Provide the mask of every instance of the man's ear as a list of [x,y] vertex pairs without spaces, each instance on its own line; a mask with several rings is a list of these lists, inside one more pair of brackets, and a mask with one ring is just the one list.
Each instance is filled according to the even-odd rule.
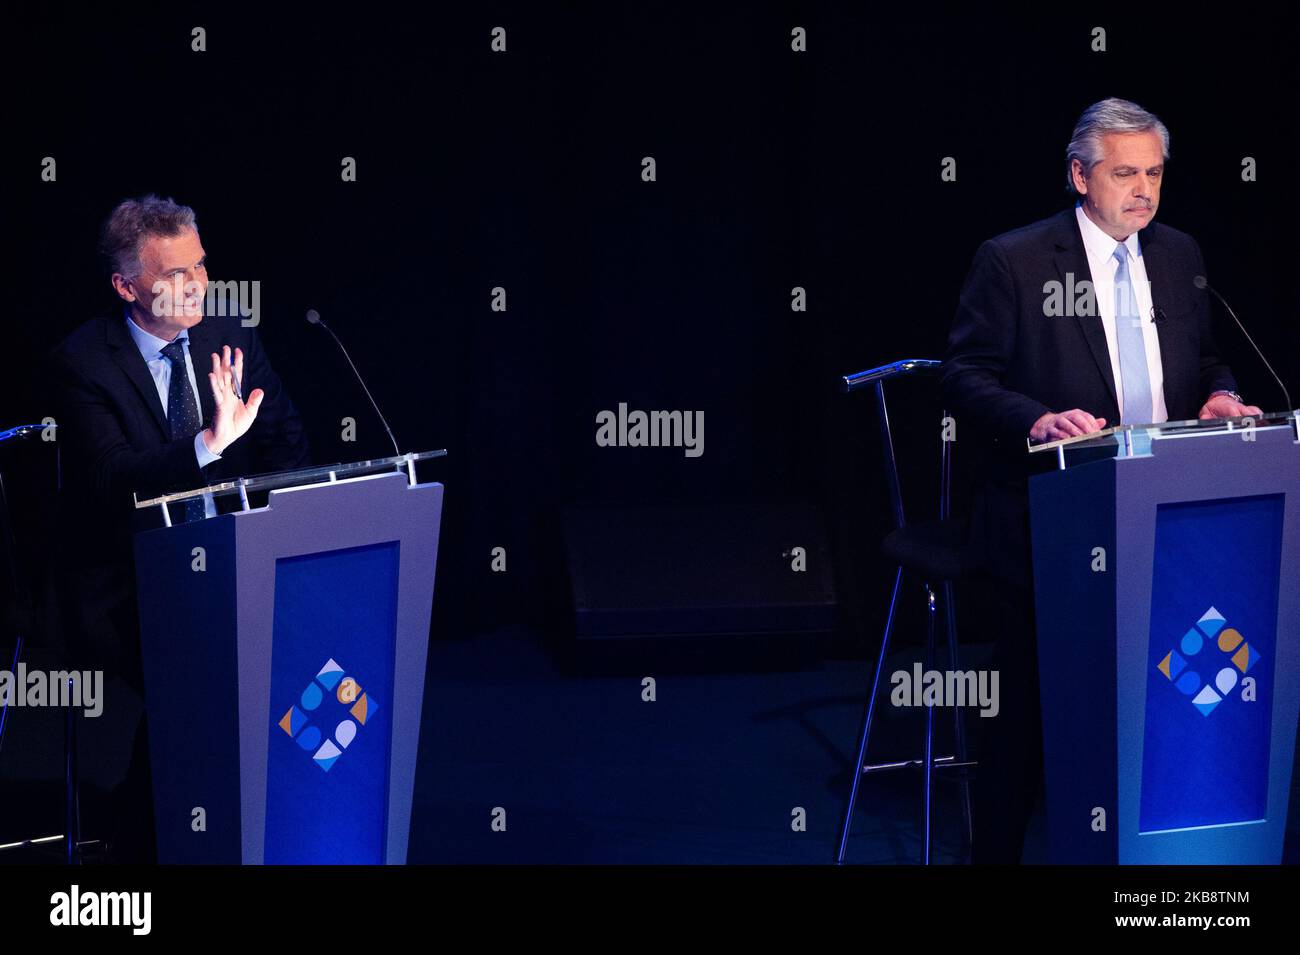
[[1077,159],[1073,159],[1071,163],[1071,172],[1076,190],[1080,195],[1087,195],[1087,185],[1081,161]]
[[113,273],[111,277],[112,284],[119,297],[128,302],[135,302],[137,298],[134,291],[130,286],[129,281],[122,273]]

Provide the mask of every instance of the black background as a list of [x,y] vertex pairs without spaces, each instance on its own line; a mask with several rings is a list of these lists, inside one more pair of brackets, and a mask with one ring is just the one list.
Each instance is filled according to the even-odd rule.
[[[539,623],[563,587],[559,512],[572,502],[695,504],[800,500],[818,504],[831,531],[848,640],[876,627],[887,580],[875,547],[888,525],[869,401],[836,396],[837,376],[904,357],[940,357],[961,282],[978,241],[1065,208],[1064,148],[1081,109],[1111,94],[1136,100],[1169,126],[1173,147],[1158,217],[1199,239],[1210,271],[1293,391],[1300,394],[1300,338],[1291,235],[1295,204],[1292,33],[1259,12],[1192,17],[1145,9],[1072,14],[954,13],[918,6],[886,16],[868,8],[796,3],[758,7],[573,4],[370,11],[148,12],[45,10],[9,21],[5,31],[6,372],[0,376],[0,426],[41,418],[39,358],[80,322],[117,306],[95,252],[98,226],[117,200],[154,191],[195,208],[213,279],[260,280],[263,340],[305,419],[318,463],[385,454],[387,441],[333,345],[301,318],[313,306],[345,340],[405,449],[449,448],[450,458],[421,475],[448,485],[433,636],[459,637],[513,620]],[[623,401],[633,408],[704,410],[706,452],[595,447],[595,414]],[[935,390],[921,382],[900,391],[894,408],[912,507],[926,513],[939,449]],[[1282,399],[1238,334],[1221,323],[1218,334],[1248,400],[1277,409]],[[489,572],[492,547],[508,548],[510,573]],[[508,53],[490,51],[492,27],[507,28]],[[339,440],[344,416],[359,421],[357,443]],[[492,287],[507,288],[508,312],[489,309]],[[207,29],[207,53],[191,52],[191,27]],[[791,52],[792,27],[807,28],[808,52]],[[356,157],[358,182],[340,181],[342,157]],[[807,288],[808,312],[790,311],[794,285]],[[1258,160],[1258,182],[1241,181],[1242,157]],[[57,183],[40,181],[44,156],[57,159]],[[641,181],[641,157],[655,157],[657,182]],[[957,181],[940,181],[942,158],[957,159]],[[1107,52],[1090,50],[1095,26],[1107,29]]]

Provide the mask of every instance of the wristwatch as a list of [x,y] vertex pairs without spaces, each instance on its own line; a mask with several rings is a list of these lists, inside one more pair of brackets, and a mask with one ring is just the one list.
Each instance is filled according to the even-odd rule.
[[1244,400],[1239,394],[1234,391],[1228,390],[1219,390],[1212,393],[1208,398],[1212,398],[1218,395],[1227,395],[1239,404],[1245,404]]

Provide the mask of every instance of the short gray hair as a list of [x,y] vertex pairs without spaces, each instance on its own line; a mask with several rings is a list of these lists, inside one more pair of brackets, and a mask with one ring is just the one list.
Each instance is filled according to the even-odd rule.
[[141,269],[140,249],[146,239],[153,236],[174,237],[189,229],[197,229],[194,211],[189,207],[178,204],[172,199],[151,194],[138,198],[124,200],[115,207],[101,229],[100,250],[106,260],[110,273],[120,273],[131,279],[138,278]]
[[1161,139],[1163,158],[1166,162],[1169,157],[1169,136],[1167,128],[1156,116],[1135,103],[1112,97],[1093,104],[1084,111],[1077,122],[1067,149],[1067,185],[1069,193],[1077,195],[1072,176],[1072,166],[1075,159],[1079,159],[1085,176],[1103,159],[1101,137],[1108,133],[1130,133],[1156,131]]

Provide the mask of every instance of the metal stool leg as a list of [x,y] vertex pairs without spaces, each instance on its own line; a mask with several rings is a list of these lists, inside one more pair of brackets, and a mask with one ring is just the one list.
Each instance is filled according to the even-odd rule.
[[[70,865],[80,864],[79,774],[76,729],[76,707],[67,706],[65,718],[65,862]],[[73,688],[70,684],[68,691],[71,700]]]
[[[923,830],[923,864],[929,865],[931,861],[932,784],[934,763],[933,758],[933,740],[934,706],[927,702],[924,754],[923,802],[924,809]],[[925,587],[927,599],[927,629],[924,672],[929,673],[934,669],[936,596],[927,583]]]
[[[943,585],[943,598],[947,628],[947,637],[950,665],[954,671],[960,670],[956,620],[956,614],[953,583],[947,580]],[[968,847],[973,844],[973,817],[970,782],[967,775],[964,771],[960,783],[960,793]],[[954,745],[957,760],[964,763],[967,759],[966,734],[962,708],[954,707]]]
[[896,571],[896,575],[892,590],[888,614],[871,689],[864,716],[859,748],[853,770],[853,776],[848,804],[843,822],[840,842],[836,862],[843,865],[856,801],[863,774],[875,705],[885,660],[888,654],[903,571],[900,565]]

